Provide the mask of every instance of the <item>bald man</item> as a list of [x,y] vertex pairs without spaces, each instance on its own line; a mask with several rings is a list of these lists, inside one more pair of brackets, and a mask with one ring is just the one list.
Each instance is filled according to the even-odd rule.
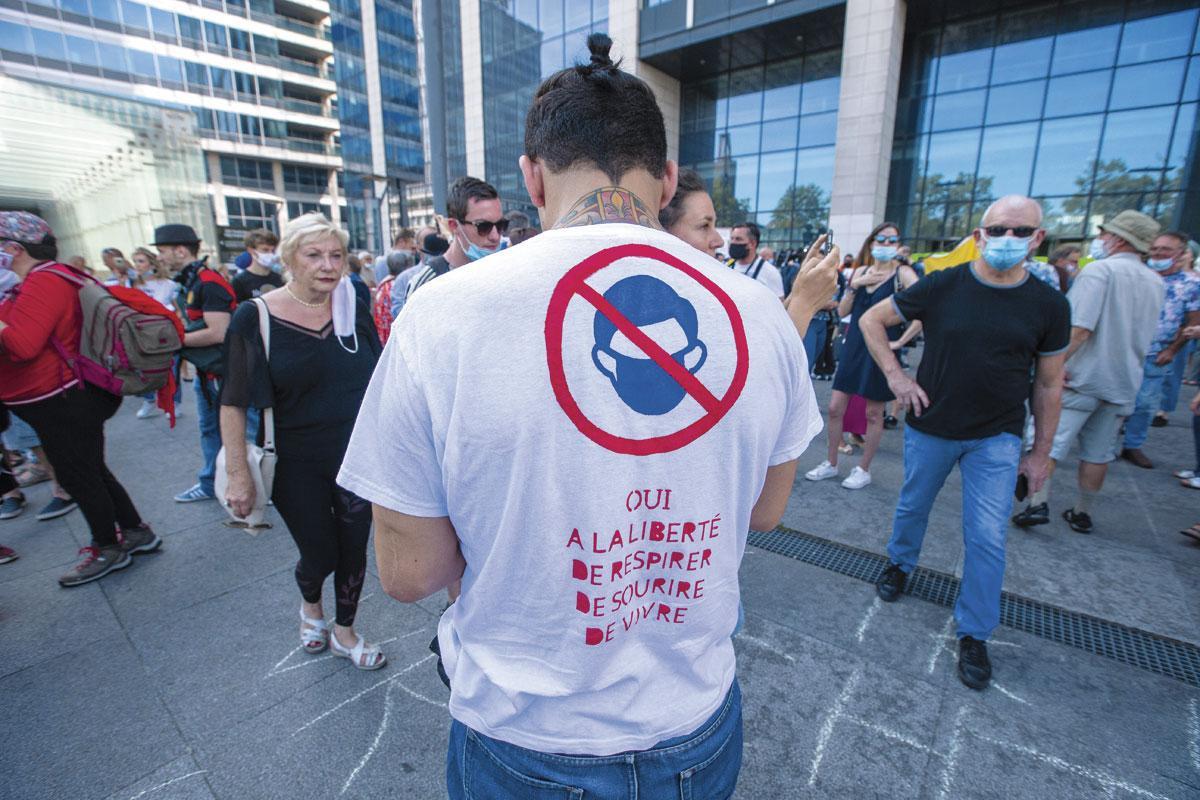
[[[1026,272],[1025,261],[1044,239],[1041,206],[1030,198],[1007,195],[988,208],[973,235],[981,256],[971,263],[932,274],[864,314],[859,324],[869,349],[901,405],[909,410],[905,432],[905,476],[887,549],[890,563],[875,585],[881,600],[897,601],[917,563],[933,502],[955,463],[962,475],[964,559],[961,589],[955,610],[959,643],[958,674],[964,685],[980,691],[989,685],[992,669],[985,644],[999,621],[1001,589],[1005,563],[1005,539],[1013,489],[1020,475],[1029,492],[1037,492],[1048,478],[1050,452],[1060,413],[1063,367],[1070,340],[1070,308],[1062,294]],[[887,339],[887,327],[921,320],[927,343],[915,380],[903,371]],[[1021,457],[1025,405],[1031,394],[1036,437],[1032,451]]]

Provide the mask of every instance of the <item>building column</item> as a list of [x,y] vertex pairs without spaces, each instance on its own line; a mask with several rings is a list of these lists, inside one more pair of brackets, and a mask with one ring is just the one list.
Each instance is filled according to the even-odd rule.
[[272,164],[273,192],[279,199],[279,209],[277,215],[277,222],[280,235],[289,221],[290,217],[287,205],[287,196],[283,173],[283,163],[275,160]]
[[481,83],[483,78],[480,4],[478,0],[460,0],[460,16],[465,136],[467,173],[471,176],[486,180],[483,88]]
[[830,223],[843,253],[854,253],[875,225],[884,220],[886,205],[900,77],[906,16],[906,0],[848,0],[846,8]]
[[614,61],[623,59],[622,68],[642,79],[652,90],[663,114],[667,137],[667,154],[670,159],[677,160],[679,151],[681,96],[679,81],[654,67],[638,59],[639,29],[639,3],[628,0],[609,0],[609,35],[614,43],[612,55]]

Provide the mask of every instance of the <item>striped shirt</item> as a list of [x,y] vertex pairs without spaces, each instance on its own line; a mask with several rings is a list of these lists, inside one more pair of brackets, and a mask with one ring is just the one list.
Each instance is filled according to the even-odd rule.
[[444,256],[437,256],[429,260],[423,270],[419,271],[409,283],[405,296],[405,303],[421,287],[435,278],[448,272],[451,268]]

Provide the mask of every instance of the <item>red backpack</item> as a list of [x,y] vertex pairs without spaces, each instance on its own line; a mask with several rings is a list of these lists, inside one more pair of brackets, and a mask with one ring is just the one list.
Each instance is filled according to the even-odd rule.
[[183,343],[184,328],[178,317],[147,294],[137,289],[105,285],[88,275],[67,265],[55,263],[46,269],[78,287],[82,319],[77,359],[72,357],[60,341],[53,340],[53,345],[79,379],[117,395],[141,395],[157,390],[161,402],[164,388],[174,394],[173,360]]

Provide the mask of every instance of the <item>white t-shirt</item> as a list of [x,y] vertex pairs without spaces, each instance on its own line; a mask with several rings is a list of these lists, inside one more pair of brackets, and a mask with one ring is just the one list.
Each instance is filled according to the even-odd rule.
[[661,740],[691,732],[718,708],[735,677],[732,634],[739,601],[738,574],[752,507],[761,492],[768,467],[798,458],[822,426],[800,337],[776,296],[666,233],[624,223],[550,230],[521,245],[449,272],[408,298],[366,393],[338,482],[369,501],[409,515],[450,518],[467,564],[460,598],[443,614],[437,635],[452,687],[449,708],[454,718],[488,736],[540,751],[599,755],[648,748]]
[[179,286],[175,281],[162,278],[151,278],[144,281],[140,288],[163,305],[169,310],[174,310],[174,302]]
[[732,269],[744,275],[754,278],[772,290],[779,299],[785,296],[782,276],[778,268],[769,261],[757,257],[747,265],[743,265],[737,262],[733,262]]

